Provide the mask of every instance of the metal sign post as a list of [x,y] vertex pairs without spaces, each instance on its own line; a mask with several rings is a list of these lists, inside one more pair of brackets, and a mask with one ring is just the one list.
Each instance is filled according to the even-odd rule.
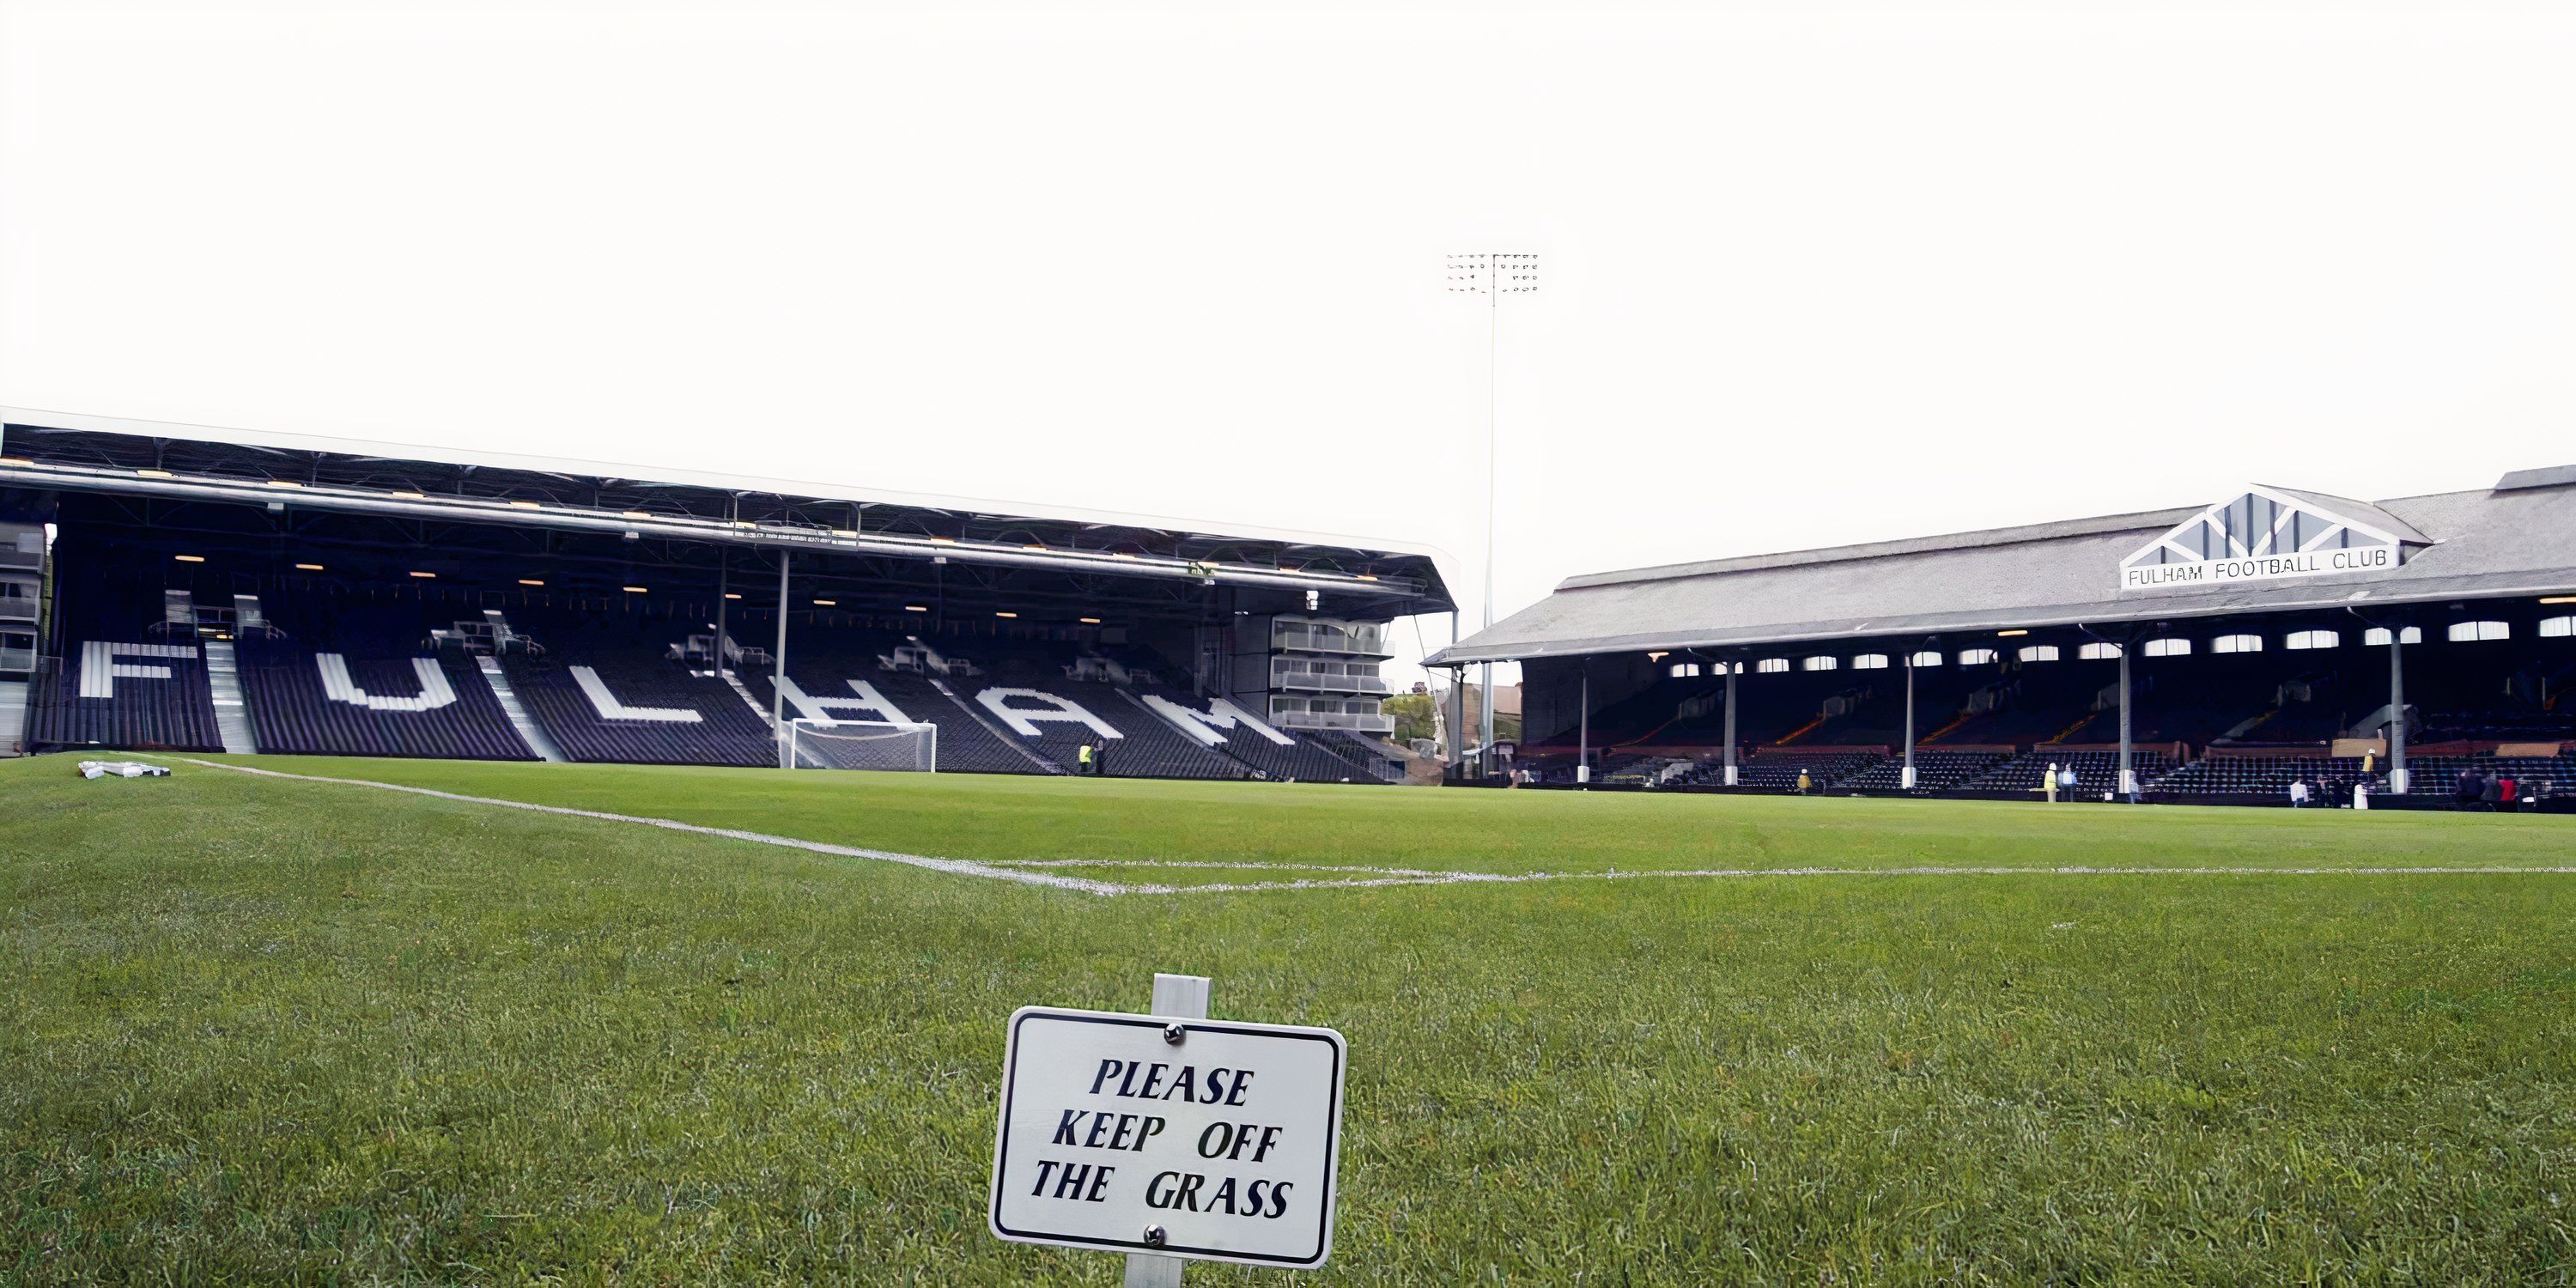
[[[1213,991],[1211,978],[1157,972],[1155,976],[1149,1013],[1157,1017],[1177,1019],[1206,1019]],[[1143,1253],[1129,1253],[1125,1261],[1124,1288],[1181,1288],[1187,1258]]]

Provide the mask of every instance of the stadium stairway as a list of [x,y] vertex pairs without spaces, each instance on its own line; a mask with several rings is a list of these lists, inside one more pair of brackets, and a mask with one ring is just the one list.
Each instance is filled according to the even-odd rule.
[[202,645],[207,668],[210,697],[223,750],[232,754],[253,754],[259,750],[252,719],[248,710],[237,666],[235,650],[232,642],[208,640]]
[[765,725],[774,727],[775,723],[772,718],[770,708],[763,705],[760,699],[742,680],[738,671],[719,667],[717,674],[742,700]]
[[544,761],[560,763],[568,759],[519,699],[504,670],[495,658],[486,654],[475,657],[476,664],[508,721],[523,741]]

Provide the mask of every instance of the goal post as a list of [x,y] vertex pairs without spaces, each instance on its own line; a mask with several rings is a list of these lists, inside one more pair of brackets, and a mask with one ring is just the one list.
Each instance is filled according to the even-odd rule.
[[926,722],[907,723],[799,718],[789,721],[786,736],[781,743],[781,768],[937,772],[937,726]]

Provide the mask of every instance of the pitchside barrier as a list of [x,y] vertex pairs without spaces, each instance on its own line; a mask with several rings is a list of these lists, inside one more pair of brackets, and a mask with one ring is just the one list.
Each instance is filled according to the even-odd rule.
[[798,719],[790,721],[780,747],[780,768],[937,772],[937,727],[931,723]]

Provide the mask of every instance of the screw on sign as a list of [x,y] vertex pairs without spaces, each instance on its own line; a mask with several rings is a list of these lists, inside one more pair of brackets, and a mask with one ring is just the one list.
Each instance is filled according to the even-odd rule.
[[989,1215],[991,1232],[1005,1240],[1128,1254],[1127,1288],[1169,1288],[1189,1258],[1293,1268],[1318,1268],[1329,1256],[1333,1226],[1346,1046],[1331,1029],[1207,1020],[1208,979],[1158,974],[1149,1016],[1026,1006],[1009,1021]]

